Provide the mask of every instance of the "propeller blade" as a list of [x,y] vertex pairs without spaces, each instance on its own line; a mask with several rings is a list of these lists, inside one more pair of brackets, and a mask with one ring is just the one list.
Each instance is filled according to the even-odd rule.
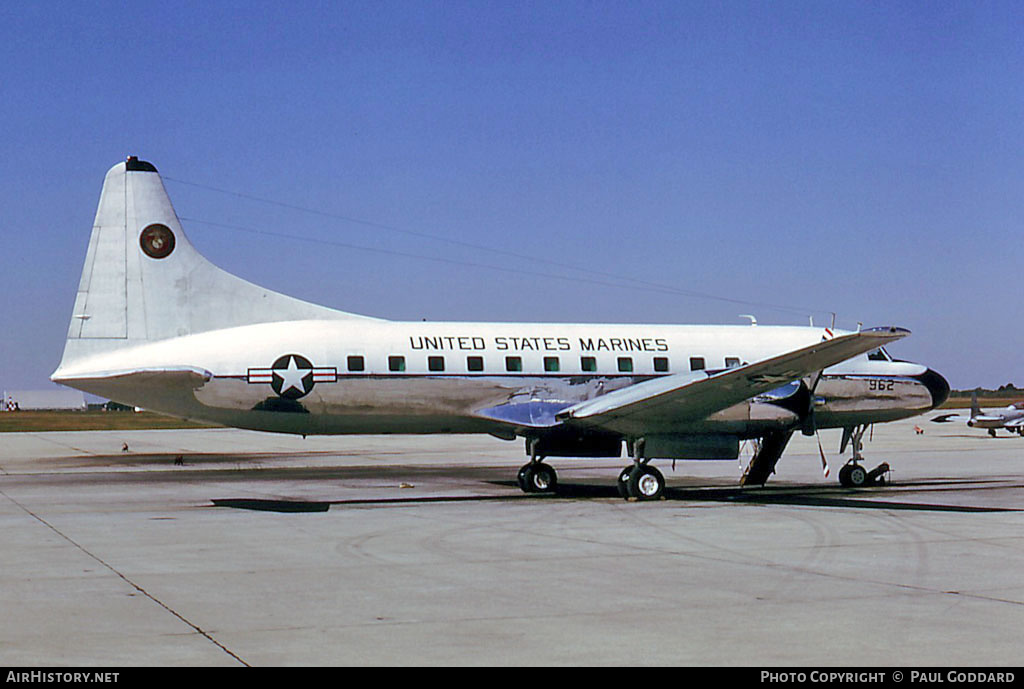
[[823,473],[826,478],[830,475],[830,469],[827,462],[825,454],[823,450],[822,445],[820,439],[820,435],[816,433],[816,437],[818,442],[820,457],[821,457]]

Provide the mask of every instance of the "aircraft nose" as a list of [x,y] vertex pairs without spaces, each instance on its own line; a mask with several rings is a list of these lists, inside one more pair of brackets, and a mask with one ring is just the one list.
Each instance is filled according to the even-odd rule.
[[943,403],[949,397],[950,389],[948,381],[940,374],[934,370],[929,368],[922,374],[916,377],[929,391],[932,397],[932,408],[934,409]]

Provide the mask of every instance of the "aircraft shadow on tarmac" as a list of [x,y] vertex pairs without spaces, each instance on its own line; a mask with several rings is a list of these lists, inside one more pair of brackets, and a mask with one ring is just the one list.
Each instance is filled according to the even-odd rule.
[[[911,502],[881,499],[886,493],[886,487],[850,490],[834,487],[785,485],[759,488],[708,486],[666,488],[663,500],[672,502],[727,503],[757,505],[781,505],[874,510],[893,510],[976,513],[1015,512],[1020,509],[1002,507]],[[555,493],[541,496],[516,493],[505,495],[454,496],[417,496],[318,501],[239,498],[220,498],[211,500],[215,506],[242,509],[288,513],[297,512],[325,512],[333,506],[381,506],[411,504],[526,500],[593,499],[621,499],[615,487],[585,483],[560,483]],[[964,490],[1008,487],[1004,481],[948,480],[897,484],[902,489],[919,487],[929,490]],[[514,481],[487,481],[494,485],[517,487]]]
[[[515,488],[505,495],[432,495],[324,500],[234,498],[217,498],[210,501],[217,507],[284,513],[325,512],[333,506],[382,506],[412,504],[527,500],[554,500],[621,499],[614,485],[594,482],[559,482],[556,493],[545,495],[522,494],[515,481],[497,478],[494,472],[508,469],[483,466],[465,467],[411,465],[386,465],[265,467],[263,461],[285,458],[296,459],[340,455],[336,452],[307,451],[301,453],[279,452],[253,453],[128,453],[58,458],[60,462],[74,466],[109,466],[138,465],[167,469],[159,476],[195,479],[192,471],[201,471],[208,478],[222,480],[233,478],[248,479],[257,476],[271,481],[281,479],[326,483],[339,480],[391,478],[397,486],[399,477],[419,482],[454,479],[464,486],[466,481],[479,481],[488,485]],[[1021,509],[1001,506],[985,499],[977,500],[988,505],[943,504],[931,501],[901,501],[893,498],[910,491],[916,495],[949,492],[982,496],[986,491],[1023,489],[1024,483],[1013,479],[940,478],[896,483],[859,489],[846,489],[836,485],[771,484],[764,487],[748,488],[718,484],[695,484],[666,487],[663,501],[676,502],[806,506],[814,507],[973,513],[1015,512]],[[143,476],[128,474],[124,480],[139,480]],[[1015,504],[1012,499],[1001,502]]]

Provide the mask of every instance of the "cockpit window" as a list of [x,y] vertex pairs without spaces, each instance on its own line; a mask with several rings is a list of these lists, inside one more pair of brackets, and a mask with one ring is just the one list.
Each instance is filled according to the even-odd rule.
[[878,361],[892,361],[892,358],[884,348],[881,347],[875,350],[874,350],[868,354],[869,360]]

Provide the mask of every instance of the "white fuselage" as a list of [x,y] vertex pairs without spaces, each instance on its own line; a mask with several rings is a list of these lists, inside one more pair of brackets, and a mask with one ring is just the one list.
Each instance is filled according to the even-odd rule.
[[[255,324],[158,341],[83,359],[55,372],[54,379],[112,399],[174,415],[240,427],[296,433],[372,433],[509,432],[489,418],[485,410],[518,401],[539,401],[568,406],[653,377],[680,374],[702,377],[705,373],[762,359],[821,341],[827,331],[812,327],[458,323],[311,320]],[[926,385],[914,378],[927,370],[918,364],[870,360],[864,356],[829,369],[816,390],[815,410],[820,428],[903,418],[932,407],[933,400]],[[753,401],[714,413],[700,422],[663,429],[667,432],[727,432],[750,436],[795,423],[797,415],[781,406]],[[121,374],[132,370],[193,370],[203,383],[186,391],[148,388]]]

